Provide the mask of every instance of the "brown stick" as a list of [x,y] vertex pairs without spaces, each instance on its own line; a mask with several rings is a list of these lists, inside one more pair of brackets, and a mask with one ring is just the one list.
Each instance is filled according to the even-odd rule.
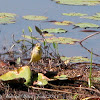
[[[85,46],[84,47],[82,43],[80,43],[81,46],[89,52],[91,53],[91,50],[87,49]],[[97,54],[92,51],[92,54],[96,56],[100,57],[100,55]]]
[[[29,86],[29,88],[38,90],[47,91],[57,92],[64,93],[73,94],[77,94],[77,93],[74,93],[63,90],[58,90],[54,89],[42,88],[31,86]],[[84,95],[80,93],[79,93],[78,94],[79,95]],[[87,96],[88,96],[88,95],[87,94]]]
[[[80,62],[76,63],[73,63],[69,65],[70,67],[78,65],[82,65],[82,64],[86,65],[90,65],[90,62]],[[94,66],[100,67],[100,64],[94,63],[91,64]]]
[[77,87],[73,86],[75,87],[71,86],[60,86],[54,85],[49,83],[49,85],[54,86],[52,87],[63,88],[67,88],[71,89],[69,88],[74,89],[79,89],[88,90],[96,92],[100,94],[100,91],[96,89],[89,88],[87,87],[88,88],[84,87]]
[[[91,50],[88,49],[84,46],[83,46],[82,42],[95,35],[100,34],[100,30],[99,32],[94,33],[86,37],[80,41],[79,42],[80,45],[89,52],[91,53]],[[100,55],[97,54],[92,52],[93,55],[100,57]]]
[[87,39],[95,35],[100,34],[100,30],[99,32],[94,33],[88,36],[80,41],[79,42],[80,44]]

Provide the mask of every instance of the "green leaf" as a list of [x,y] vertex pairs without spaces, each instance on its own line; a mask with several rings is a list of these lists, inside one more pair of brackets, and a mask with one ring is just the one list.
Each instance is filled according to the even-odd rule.
[[53,46],[56,50],[58,46],[58,44],[54,42],[53,42]]
[[36,26],[35,27],[36,31],[41,35],[42,35],[42,31]]
[[44,20],[48,19],[48,17],[42,16],[29,15],[23,16],[24,19],[29,20]]
[[47,37],[51,37],[55,35],[51,34],[43,34],[43,36]]
[[44,33],[46,32],[47,33],[66,33],[67,31],[67,30],[59,28],[50,28],[46,29],[44,29],[40,30]]
[[85,16],[81,18],[85,18],[95,20],[100,20],[100,13],[96,13],[95,15],[91,16]]
[[32,73],[29,66],[22,66],[24,67],[20,67],[20,68],[16,70],[10,71],[0,76],[0,80],[6,81],[11,80],[18,78],[25,78],[26,82],[23,84],[28,85],[29,85],[31,81],[31,75]]
[[52,43],[55,42],[53,43],[64,44],[73,44],[78,41],[80,40],[76,39],[75,39],[63,37],[54,37],[50,38],[46,38],[46,40],[48,43]]
[[45,48],[46,45],[46,41],[43,42]]
[[78,23],[73,25],[78,26],[82,28],[86,28],[89,27],[87,28],[93,27],[91,28],[96,28],[100,27],[100,26],[95,24],[89,23]]
[[63,21],[61,22],[54,22],[54,24],[59,25],[69,25],[74,23],[70,21]]
[[56,76],[54,77],[55,79],[64,80],[68,79],[68,76],[66,75],[59,75],[61,76]]
[[25,32],[23,28],[22,32],[24,35]]
[[32,28],[29,26],[28,28],[30,33],[31,32],[32,34]]
[[86,16],[88,14],[76,13],[62,13],[62,15],[71,16]]
[[55,3],[61,4],[63,4],[66,5],[64,4],[69,5],[89,5],[90,6],[100,4],[99,0],[52,0],[57,2]]
[[60,56],[61,60],[65,61],[70,60],[70,62],[74,63],[81,62],[90,62],[90,59],[86,58],[81,56],[69,57],[62,56],[61,58]]
[[37,85],[43,86],[48,84],[48,82],[46,78],[47,77],[42,74],[43,73],[38,73],[38,79],[37,83],[38,81]]
[[23,35],[21,36],[27,39],[32,39],[37,40],[37,38],[35,37],[29,36],[27,35]]
[[10,13],[0,13],[0,24],[4,24],[15,23],[15,20],[16,14]]

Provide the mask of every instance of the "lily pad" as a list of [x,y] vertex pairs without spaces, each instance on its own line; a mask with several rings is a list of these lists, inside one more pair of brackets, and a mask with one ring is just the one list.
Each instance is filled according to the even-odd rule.
[[95,20],[100,20],[100,13],[96,13],[95,15],[91,16],[85,16],[81,18],[85,18]]
[[24,66],[16,70],[10,71],[0,76],[0,80],[6,81],[11,80],[18,78],[25,78],[26,82],[23,84],[28,85],[31,81],[31,71],[29,66]]
[[47,34],[43,34],[43,36],[47,37],[51,37],[55,35],[51,34],[45,33]]
[[100,27],[100,26],[95,24],[89,23],[78,23],[73,25],[83,28],[88,28],[93,27],[91,28],[96,28]]
[[70,60],[71,63],[84,62],[90,62],[90,59],[86,58],[81,56],[69,57],[62,56],[61,59],[62,60],[66,62],[68,60]]
[[54,24],[59,25],[69,25],[74,23],[70,21],[63,21],[61,22],[54,22]]
[[42,16],[29,15],[23,16],[24,19],[29,20],[44,20],[48,19],[48,17]]
[[62,15],[73,16],[86,16],[88,14],[76,13],[62,13]]
[[56,28],[47,28],[49,29],[44,29],[40,30],[44,33],[46,32],[49,33],[66,33],[67,31],[67,30],[59,28],[55,29]]
[[52,1],[56,1],[56,3],[60,4],[73,5],[89,5],[90,6],[100,4],[99,0],[54,0]]
[[16,14],[10,13],[0,13],[0,24],[6,24],[11,23],[15,23],[15,20]]
[[46,38],[46,40],[48,43],[52,43],[55,42],[53,43],[66,44],[73,44],[78,41],[80,40],[76,39],[75,39],[63,37],[54,37],[50,38]]

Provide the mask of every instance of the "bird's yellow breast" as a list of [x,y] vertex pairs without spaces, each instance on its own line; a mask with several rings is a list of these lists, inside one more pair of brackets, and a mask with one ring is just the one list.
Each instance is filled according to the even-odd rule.
[[30,62],[36,62],[40,60],[42,55],[42,51],[41,46],[37,46],[32,50],[31,54],[31,58]]
[[42,53],[39,49],[37,53],[37,51],[33,53],[31,59],[32,57],[32,62],[35,62],[40,60],[42,55]]

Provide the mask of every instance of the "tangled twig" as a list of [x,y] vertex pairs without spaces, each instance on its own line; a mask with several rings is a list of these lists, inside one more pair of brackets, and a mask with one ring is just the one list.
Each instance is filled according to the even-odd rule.
[[[83,46],[82,42],[95,35],[100,34],[100,30],[99,32],[94,33],[86,37],[80,41],[79,42],[80,45],[89,52],[91,53],[91,50],[88,49],[84,46]],[[93,55],[100,57],[100,55],[93,53]]]

